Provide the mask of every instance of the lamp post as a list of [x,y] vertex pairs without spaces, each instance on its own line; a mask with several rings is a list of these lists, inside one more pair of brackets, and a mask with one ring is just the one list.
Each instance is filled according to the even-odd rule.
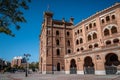
[[24,57],[26,61],[26,65],[25,76],[26,78],[28,75],[28,70],[27,72],[28,67],[27,64],[28,64],[27,60],[28,61],[30,56],[32,55],[29,54],[24,54]]

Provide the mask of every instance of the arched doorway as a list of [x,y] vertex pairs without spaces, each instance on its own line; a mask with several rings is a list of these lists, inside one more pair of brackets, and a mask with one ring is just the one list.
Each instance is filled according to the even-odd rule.
[[70,62],[70,74],[76,74],[77,72],[77,68],[75,59],[72,59]]
[[94,74],[95,70],[94,72],[94,65],[92,61],[92,58],[88,56],[88,58],[87,56],[84,60],[84,73],[87,74]]
[[118,60],[118,56],[117,55],[113,53],[110,53],[106,55],[105,60],[106,60],[105,64],[105,68],[106,74],[116,74],[117,70],[117,66],[120,65],[120,61]]
[[60,71],[60,63],[57,63],[57,71]]

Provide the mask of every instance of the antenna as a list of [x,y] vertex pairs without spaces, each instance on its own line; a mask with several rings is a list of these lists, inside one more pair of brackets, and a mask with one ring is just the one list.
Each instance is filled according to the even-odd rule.
[[49,9],[50,7],[48,3],[47,7],[47,11],[51,11]]

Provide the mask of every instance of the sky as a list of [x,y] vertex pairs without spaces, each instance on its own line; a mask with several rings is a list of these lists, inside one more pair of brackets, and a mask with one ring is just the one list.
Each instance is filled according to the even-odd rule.
[[63,20],[61,19],[64,18],[65,18],[66,22],[67,20],[68,22],[70,17],[74,17],[74,25],[78,23],[82,20],[83,20],[99,11],[100,11],[106,8],[111,6],[117,2],[120,2],[120,0],[32,0],[32,2],[28,4],[30,9],[26,11],[22,11],[24,12],[24,17],[26,18],[27,22],[28,23],[23,23],[19,25],[21,25],[21,29],[19,31],[15,30],[14,26],[12,26],[12,29],[13,33],[17,36],[13,37],[12,37],[2,33],[1,35],[0,33],[0,58],[1,58],[8,61],[12,61],[13,57],[18,56],[23,56],[23,55],[28,53],[32,55],[31,56],[29,59],[30,62],[35,62],[39,61],[40,48],[39,43],[40,45],[40,41],[39,36],[41,32],[41,25],[43,21],[44,18],[43,13],[48,10],[54,13],[53,19]]

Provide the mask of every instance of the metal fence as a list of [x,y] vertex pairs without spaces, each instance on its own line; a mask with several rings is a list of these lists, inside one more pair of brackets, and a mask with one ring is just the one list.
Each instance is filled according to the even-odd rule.
[[117,70],[117,67],[111,66],[106,66],[105,69],[106,70],[106,74],[116,74]]
[[74,68],[70,68],[70,74],[76,74],[77,73],[77,69],[73,67]]
[[94,74],[95,72],[94,67],[85,67],[84,69],[84,73],[87,74]]

